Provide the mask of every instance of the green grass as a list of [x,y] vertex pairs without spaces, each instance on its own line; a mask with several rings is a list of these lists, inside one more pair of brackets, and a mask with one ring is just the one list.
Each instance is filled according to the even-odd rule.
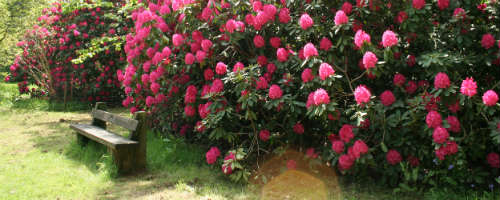
[[[148,171],[134,176],[118,177],[110,155],[102,145],[91,143],[84,147],[77,144],[75,135],[69,128],[69,123],[89,123],[90,119],[89,113],[90,105],[78,103],[70,103],[65,106],[60,103],[50,103],[42,99],[33,99],[17,95],[17,85],[0,83],[0,163],[0,199],[195,199],[259,199],[259,193],[254,186],[231,183],[221,172],[220,166],[208,166],[205,161],[205,148],[185,143],[180,139],[159,137],[152,133],[148,134]],[[349,182],[339,176],[339,182],[342,193],[342,199],[350,200],[379,199],[401,199],[405,200],[426,199],[499,199],[499,193],[481,193],[469,191],[460,192],[437,189],[417,194],[393,194],[391,189],[369,182]],[[110,111],[126,116],[130,116],[126,110],[118,108]],[[122,133],[126,131],[111,126],[112,131]]]

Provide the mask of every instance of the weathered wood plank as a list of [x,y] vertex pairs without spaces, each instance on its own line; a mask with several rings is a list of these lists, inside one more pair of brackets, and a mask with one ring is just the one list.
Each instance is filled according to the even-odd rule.
[[90,125],[86,124],[71,124],[70,127],[79,133],[89,138],[107,146],[113,149],[117,149],[124,146],[131,145],[138,145],[138,142],[126,138],[110,132],[104,129]]
[[94,109],[92,112],[92,117],[95,118],[117,125],[132,131],[135,131],[137,127],[138,123],[138,121],[133,119],[122,117],[105,111],[99,110]]

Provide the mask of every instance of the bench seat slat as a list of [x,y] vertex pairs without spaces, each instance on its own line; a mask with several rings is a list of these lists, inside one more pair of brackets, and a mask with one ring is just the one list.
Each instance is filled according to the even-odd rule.
[[101,128],[94,126],[86,124],[71,124],[70,127],[81,134],[89,138],[107,146],[111,148],[116,149],[123,146],[134,145],[138,145],[138,141],[134,141],[113,133]]
[[91,115],[95,118],[108,122],[112,123],[132,131],[135,131],[137,127],[138,123],[138,121],[133,119],[122,117],[102,110],[93,110]]

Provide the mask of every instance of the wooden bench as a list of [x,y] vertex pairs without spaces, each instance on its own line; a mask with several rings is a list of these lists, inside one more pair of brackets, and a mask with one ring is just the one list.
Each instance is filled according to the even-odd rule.
[[[119,174],[126,174],[144,170],[146,166],[146,143],[147,137],[146,114],[145,112],[136,112],[134,117],[135,119],[126,118],[101,110],[105,103],[98,102],[92,112],[92,124],[71,124],[70,127],[76,131],[78,142],[83,145],[86,145],[90,139],[102,144],[108,147],[108,150],[112,152],[114,162],[117,166]],[[106,130],[106,123],[108,122],[132,131],[129,138],[124,137]]]

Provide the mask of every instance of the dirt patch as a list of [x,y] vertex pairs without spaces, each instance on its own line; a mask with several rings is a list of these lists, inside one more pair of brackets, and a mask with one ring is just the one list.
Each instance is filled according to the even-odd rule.
[[303,153],[292,149],[288,149],[279,155],[273,157],[267,158],[264,162],[250,178],[250,182],[255,185],[260,192],[262,199],[268,199],[272,200],[277,199],[340,199],[342,195],[335,171],[330,167],[323,163],[318,159],[311,158]]

